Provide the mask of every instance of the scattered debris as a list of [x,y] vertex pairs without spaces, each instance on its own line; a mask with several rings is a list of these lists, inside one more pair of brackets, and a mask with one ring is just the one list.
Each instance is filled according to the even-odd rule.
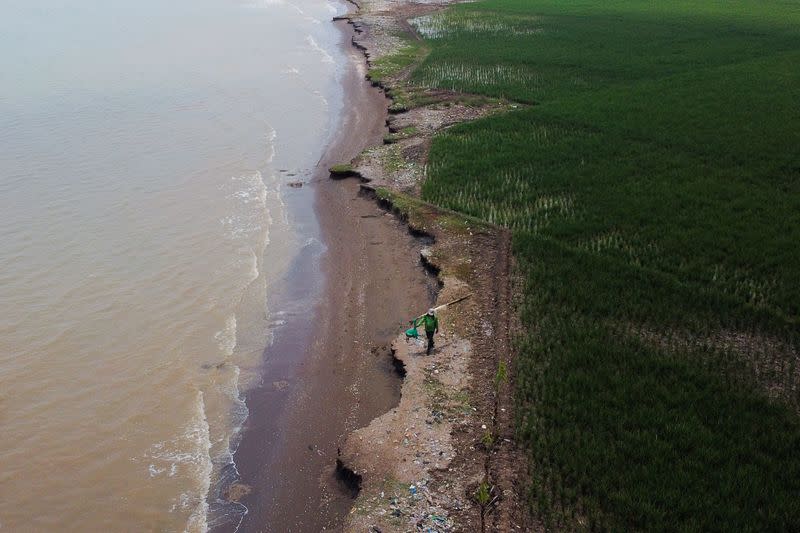
[[285,380],[280,380],[282,381],[275,381],[271,384],[273,388],[273,390],[281,392],[285,391],[289,386],[289,382]]
[[223,497],[226,501],[237,502],[252,492],[252,488],[248,485],[243,483],[238,482],[234,482],[229,485],[225,491]]

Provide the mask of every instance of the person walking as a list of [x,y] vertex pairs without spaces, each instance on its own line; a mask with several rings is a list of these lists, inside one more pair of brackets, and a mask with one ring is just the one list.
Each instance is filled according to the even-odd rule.
[[414,326],[416,327],[424,324],[426,334],[428,343],[427,344],[427,355],[430,355],[434,347],[434,334],[438,332],[438,319],[435,314],[435,310],[431,307],[426,314],[421,316],[415,321]]

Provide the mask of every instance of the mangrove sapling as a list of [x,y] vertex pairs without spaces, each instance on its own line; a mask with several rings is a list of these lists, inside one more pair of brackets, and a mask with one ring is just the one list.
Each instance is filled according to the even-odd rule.
[[486,532],[486,514],[490,507],[496,500],[493,496],[494,488],[490,486],[487,479],[484,479],[478,486],[473,496],[474,500],[479,506],[480,511],[481,531]]
[[496,441],[496,438],[492,431],[487,430],[481,439],[481,443],[487,451],[489,453],[490,453]]
[[507,382],[508,376],[507,366],[504,361],[501,360],[498,365],[494,379],[495,395],[499,394],[501,384]]

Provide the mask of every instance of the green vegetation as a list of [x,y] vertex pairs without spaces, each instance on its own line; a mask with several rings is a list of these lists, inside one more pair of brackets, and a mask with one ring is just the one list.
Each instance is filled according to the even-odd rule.
[[392,144],[404,139],[414,136],[417,132],[417,128],[412,126],[410,127],[406,127],[399,131],[385,135],[383,139],[384,144]]
[[504,361],[500,361],[495,375],[494,382],[495,394],[499,393],[501,385],[508,380],[508,374],[507,367]]
[[427,50],[423,43],[417,40],[404,38],[402,46],[396,51],[372,62],[368,74],[368,78],[375,83],[384,83],[387,79],[396,77],[416,63],[423,57]]
[[[373,83],[383,86],[390,80],[397,80],[405,72],[422,59],[428,50],[422,41],[399,36],[402,41],[403,45],[393,53],[382,57],[372,62],[367,76]],[[406,111],[418,103],[421,91],[412,89],[408,87],[393,83],[391,88],[387,88],[387,95],[393,100],[389,110],[394,113]]]
[[[530,446],[534,478],[531,499],[550,525],[581,523],[591,528],[622,530],[666,530],[769,531],[795,530],[800,522],[800,509],[796,496],[800,487],[800,423],[794,411],[766,398],[760,390],[772,386],[789,392],[786,402],[797,404],[797,383],[792,363],[765,352],[763,361],[745,356],[747,349],[757,349],[764,337],[781,338],[785,323],[780,317],[743,306],[734,299],[610,257],[594,254],[549,238],[526,234],[517,238],[517,256],[524,259],[528,286],[522,313],[523,322],[538,330],[520,341],[516,381],[520,415],[520,437]],[[754,366],[773,371],[772,375],[755,375]],[[736,347],[737,341],[756,345]]]
[[531,505],[555,528],[710,530],[796,530],[800,528],[800,360],[800,150],[800,2],[737,0],[647,2],[643,1],[492,0],[460,5],[413,22],[432,50],[411,77],[418,85],[456,90],[537,105],[448,129],[434,139],[423,196],[427,201],[514,229],[514,252],[527,285],[521,313],[527,332],[520,340],[515,372],[521,437],[529,446],[533,475]]
[[428,226],[433,222],[452,233],[463,235],[486,230],[489,226],[483,221],[477,218],[445,209],[438,208],[415,197],[393,191],[386,188],[380,187],[375,189],[375,194],[379,200],[386,202],[416,229],[422,231],[429,230]]
[[483,480],[474,492],[474,498],[480,509],[480,515],[481,531],[486,532],[486,520],[485,520],[487,511],[492,499],[491,487],[486,480]]
[[347,177],[351,176],[354,172],[352,165],[348,163],[342,163],[333,165],[329,168],[329,172],[332,176],[341,177]]

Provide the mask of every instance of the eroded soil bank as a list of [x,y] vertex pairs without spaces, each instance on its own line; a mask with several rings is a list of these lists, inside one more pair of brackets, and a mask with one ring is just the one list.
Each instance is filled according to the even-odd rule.
[[[437,132],[452,125],[509,109],[513,104],[500,101],[475,101],[457,94],[414,87],[407,82],[414,64],[392,71],[381,70],[381,79],[372,81],[394,97],[387,123],[391,132],[382,146],[372,147],[348,163],[350,172],[366,183],[362,188],[387,210],[404,220],[414,234],[427,235],[432,243],[421,251],[421,260],[437,273],[441,286],[436,303],[437,307],[468,294],[469,299],[439,311],[441,329],[435,354],[426,357],[423,343],[396,334],[391,349],[406,371],[399,405],[348,437],[339,461],[360,481],[361,491],[345,523],[345,531],[507,531],[535,529],[519,492],[525,489],[527,472],[524,454],[514,441],[512,389],[514,384],[511,338],[516,325],[513,303],[510,233],[506,230],[417,200],[431,139]],[[405,45],[398,35],[417,40],[408,19],[430,13],[446,4],[418,4],[405,1],[370,0],[359,4],[359,10],[348,18],[356,32],[352,45],[363,53],[368,65],[387,65],[380,60],[395,53]]]
[[[387,350],[391,339],[413,315],[428,307],[435,293],[435,283],[421,267],[419,257],[421,242],[411,236],[398,218],[386,215],[371,199],[363,197],[356,181],[336,182],[329,180],[327,169],[334,162],[354,157],[371,143],[380,143],[385,130],[386,100],[382,93],[366,83],[364,67],[356,51],[346,43],[348,52],[354,54],[345,79],[346,104],[343,121],[333,144],[318,164],[312,181],[301,186],[316,187],[317,213],[326,250],[320,266],[325,279],[321,297],[315,308],[286,317],[287,322],[277,332],[266,358],[263,385],[248,395],[247,403],[251,411],[246,432],[236,456],[241,478],[236,496],[249,510],[239,531],[317,531],[340,528],[354,496],[336,476],[336,458],[347,434],[398,403],[400,381]],[[286,279],[286,298],[291,300],[292,290],[303,292],[303,263],[297,263],[293,278]]]

